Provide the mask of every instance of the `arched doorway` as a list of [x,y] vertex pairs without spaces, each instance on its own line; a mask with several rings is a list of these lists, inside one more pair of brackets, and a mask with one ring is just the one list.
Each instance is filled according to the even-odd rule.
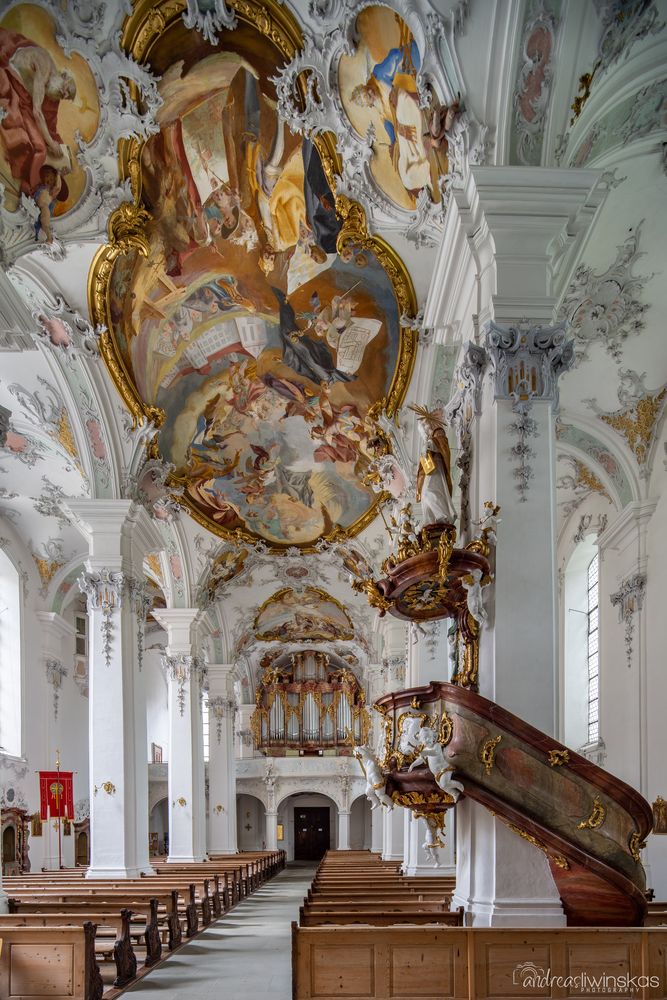
[[237,842],[239,851],[254,851],[266,849],[266,830],[265,807],[262,801],[255,796],[245,793],[237,795]]
[[335,802],[329,797],[319,793],[305,791],[291,794],[281,801],[278,808],[278,846],[286,850],[288,860],[311,862],[318,861],[326,851],[336,847],[338,820],[338,809]]
[[165,797],[158,800],[153,807],[150,813],[149,822],[149,838],[150,852],[151,856],[162,855],[168,853],[168,836],[169,826],[168,799]]
[[89,863],[89,838],[87,830],[82,830],[76,834],[75,841],[75,866],[87,866]]

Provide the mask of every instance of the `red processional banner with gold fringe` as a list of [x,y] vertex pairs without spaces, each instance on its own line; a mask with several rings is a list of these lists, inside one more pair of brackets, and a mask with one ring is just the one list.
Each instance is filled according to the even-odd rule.
[[63,771],[39,771],[40,793],[40,814],[42,821],[49,818],[66,817],[73,821],[74,816],[73,793],[73,772]]

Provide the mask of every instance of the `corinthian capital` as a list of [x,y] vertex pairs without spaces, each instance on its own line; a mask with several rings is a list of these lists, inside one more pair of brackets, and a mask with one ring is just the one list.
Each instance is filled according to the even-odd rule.
[[106,568],[96,572],[90,573],[86,572],[82,573],[78,580],[78,584],[81,591],[87,598],[89,610],[99,609],[108,610],[121,606],[124,581],[123,572],[114,572]]
[[575,356],[573,339],[567,337],[567,321],[554,326],[532,325],[526,320],[517,325],[503,326],[490,322],[486,329],[486,347],[495,384],[495,399],[515,399],[520,398],[550,400],[557,406],[558,402],[558,378],[573,366]]

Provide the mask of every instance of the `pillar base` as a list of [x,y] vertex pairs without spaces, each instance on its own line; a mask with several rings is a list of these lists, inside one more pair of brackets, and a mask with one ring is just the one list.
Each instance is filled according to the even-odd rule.
[[107,879],[111,880],[118,879],[133,879],[141,877],[142,873],[142,869],[138,867],[128,868],[117,867],[113,868],[95,868],[91,866],[88,870],[85,877],[88,879]]
[[387,852],[382,854],[382,861],[396,861],[403,862],[403,851],[402,849],[398,852]]
[[441,877],[448,876],[452,877],[456,875],[456,865],[444,864],[436,868],[432,865],[424,864],[419,864],[402,869],[405,876],[420,876]]
[[458,895],[454,892],[451,905],[452,910],[462,906],[464,911],[464,926],[537,928],[566,927],[566,919],[561,903],[548,899],[523,898],[487,900],[471,900]]

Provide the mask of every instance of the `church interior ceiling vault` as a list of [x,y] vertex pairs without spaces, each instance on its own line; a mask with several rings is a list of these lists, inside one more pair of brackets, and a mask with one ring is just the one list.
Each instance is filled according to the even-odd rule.
[[[575,366],[562,378],[556,447],[558,531],[561,540],[658,494],[662,488],[667,374],[662,317],[667,313],[667,284],[664,280],[667,14],[663,0],[634,5],[632,17],[614,21],[611,4],[542,1],[368,0],[231,0],[213,5],[182,0],[88,3],[5,2],[0,17],[0,406],[8,412],[6,437],[0,451],[0,542],[20,565],[25,587],[47,610],[62,613],[78,598],[77,578],[86,558],[83,540],[66,513],[68,499],[129,499],[149,510],[162,542],[143,564],[155,606],[197,607],[212,662],[238,658],[244,700],[251,701],[259,656],[293,643],[355,656],[362,665],[381,660],[376,616],[348,584],[354,568],[379,566],[389,547],[372,478],[379,466],[411,483],[418,441],[409,402],[447,407],[457,390],[457,366],[472,326],[469,316],[429,329],[421,321],[448,214],[477,167],[587,168],[604,176],[606,195],[566,277],[554,318],[567,320],[575,340]],[[465,476],[466,444],[449,434],[459,484]],[[44,118],[35,113],[35,73],[45,85]]]

